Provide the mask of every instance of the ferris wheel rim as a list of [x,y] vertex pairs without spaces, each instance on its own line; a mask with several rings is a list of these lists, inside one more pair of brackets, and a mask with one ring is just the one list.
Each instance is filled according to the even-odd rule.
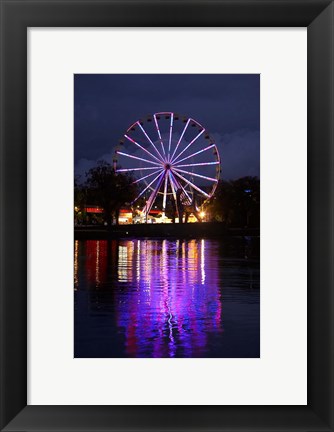
[[[219,152],[216,144],[207,131],[198,121],[191,117],[183,116],[171,111],[163,111],[151,114],[139,119],[130,125],[123,136],[120,146],[124,145],[124,139],[131,143],[145,153],[146,158],[135,156],[117,149],[115,153],[117,155],[114,159],[116,167],[119,155],[138,161],[146,166],[127,168],[115,168],[116,172],[145,171],[144,175],[134,181],[135,184],[146,183],[146,187],[137,195],[132,204],[136,202],[149,189],[151,193],[144,208],[149,212],[158,195],[163,195],[163,209],[165,209],[167,196],[171,196],[176,200],[176,190],[181,190],[185,197],[190,201],[190,195],[196,191],[207,200],[212,197],[217,187],[221,170],[221,162]],[[164,143],[159,126],[159,122],[163,116],[169,121],[168,142]],[[181,149],[185,134],[190,125],[200,129],[195,137]],[[130,136],[138,126],[150,145],[147,149],[137,140]],[[185,125],[175,145],[173,139],[173,132],[174,122],[181,119]],[[202,136],[211,144],[191,154],[186,153]],[[210,150],[211,156],[215,159],[205,162],[192,162],[196,156]],[[216,167],[213,177],[194,172],[194,167],[198,170],[211,165]],[[153,122],[157,135],[156,141],[146,131],[146,122]],[[194,177],[210,182],[207,192],[200,188],[194,181]],[[191,181],[184,176],[191,176]]]

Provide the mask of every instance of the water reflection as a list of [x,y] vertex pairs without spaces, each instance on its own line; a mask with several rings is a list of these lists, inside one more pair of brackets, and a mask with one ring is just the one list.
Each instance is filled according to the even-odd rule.
[[[233,244],[230,248],[218,241],[201,239],[197,240],[135,240],[89,241],[74,241],[75,328],[75,357],[246,357],[259,356],[259,312],[258,261],[244,257],[245,244]],[[226,325],[229,331],[226,337]],[[233,259],[227,256],[232,253]]]

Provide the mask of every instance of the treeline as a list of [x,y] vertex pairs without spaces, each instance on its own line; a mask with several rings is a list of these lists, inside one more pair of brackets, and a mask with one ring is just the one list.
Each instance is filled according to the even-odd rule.
[[211,221],[220,221],[231,227],[260,227],[260,180],[256,177],[251,177],[247,176],[236,180],[228,181],[221,180],[218,184],[217,188],[213,197],[203,205],[207,214],[207,219]]
[[119,218],[120,210],[123,206],[127,205],[137,197],[137,185],[133,183],[134,179],[130,174],[115,173],[113,166],[105,161],[99,161],[96,167],[91,168],[86,174],[85,180],[81,183],[79,179],[75,179],[74,193],[75,216],[81,223],[88,223],[87,216],[85,212],[86,205],[95,206],[103,207],[103,220],[110,226],[114,220],[117,225]]
[[[86,174],[85,179],[75,179],[74,192],[75,219],[77,223],[93,223],[85,212],[86,206],[99,206],[104,210],[98,222],[97,215],[93,216],[98,223],[106,222],[109,227],[113,223],[118,223],[121,208],[128,207],[131,212],[131,203],[140,193],[132,175],[121,173],[115,173],[113,166],[105,161],[99,161],[97,166],[90,169]],[[200,209],[206,213],[205,221],[221,221],[231,227],[260,227],[260,180],[256,177],[244,177],[233,181],[219,181],[214,196],[202,205]],[[173,221],[177,215],[175,203],[171,199],[167,204],[166,213]],[[139,208],[143,208],[146,200],[142,196],[135,204],[135,208],[132,208],[133,216]],[[161,199],[156,202],[158,208],[162,207]]]

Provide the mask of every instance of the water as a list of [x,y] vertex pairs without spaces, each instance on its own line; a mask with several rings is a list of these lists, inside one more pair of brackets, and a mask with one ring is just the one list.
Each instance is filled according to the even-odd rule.
[[74,338],[74,357],[204,357],[229,357],[240,358],[260,356],[260,333],[259,240],[252,238],[229,238],[222,240],[200,239],[193,240],[161,239],[144,239],[96,240],[75,241],[74,264],[75,325]]

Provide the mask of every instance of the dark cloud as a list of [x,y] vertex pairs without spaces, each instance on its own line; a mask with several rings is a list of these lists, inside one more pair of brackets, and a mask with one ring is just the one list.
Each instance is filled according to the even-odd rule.
[[92,75],[80,74],[75,76],[74,86],[75,106],[74,116],[75,120],[75,174],[83,174],[100,159],[112,160],[115,146],[131,123],[149,114],[161,111],[173,111],[196,119],[209,131],[216,141],[222,160],[222,178],[235,178],[247,175],[259,175],[260,121],[260,75],[195,74],[178,75]]

